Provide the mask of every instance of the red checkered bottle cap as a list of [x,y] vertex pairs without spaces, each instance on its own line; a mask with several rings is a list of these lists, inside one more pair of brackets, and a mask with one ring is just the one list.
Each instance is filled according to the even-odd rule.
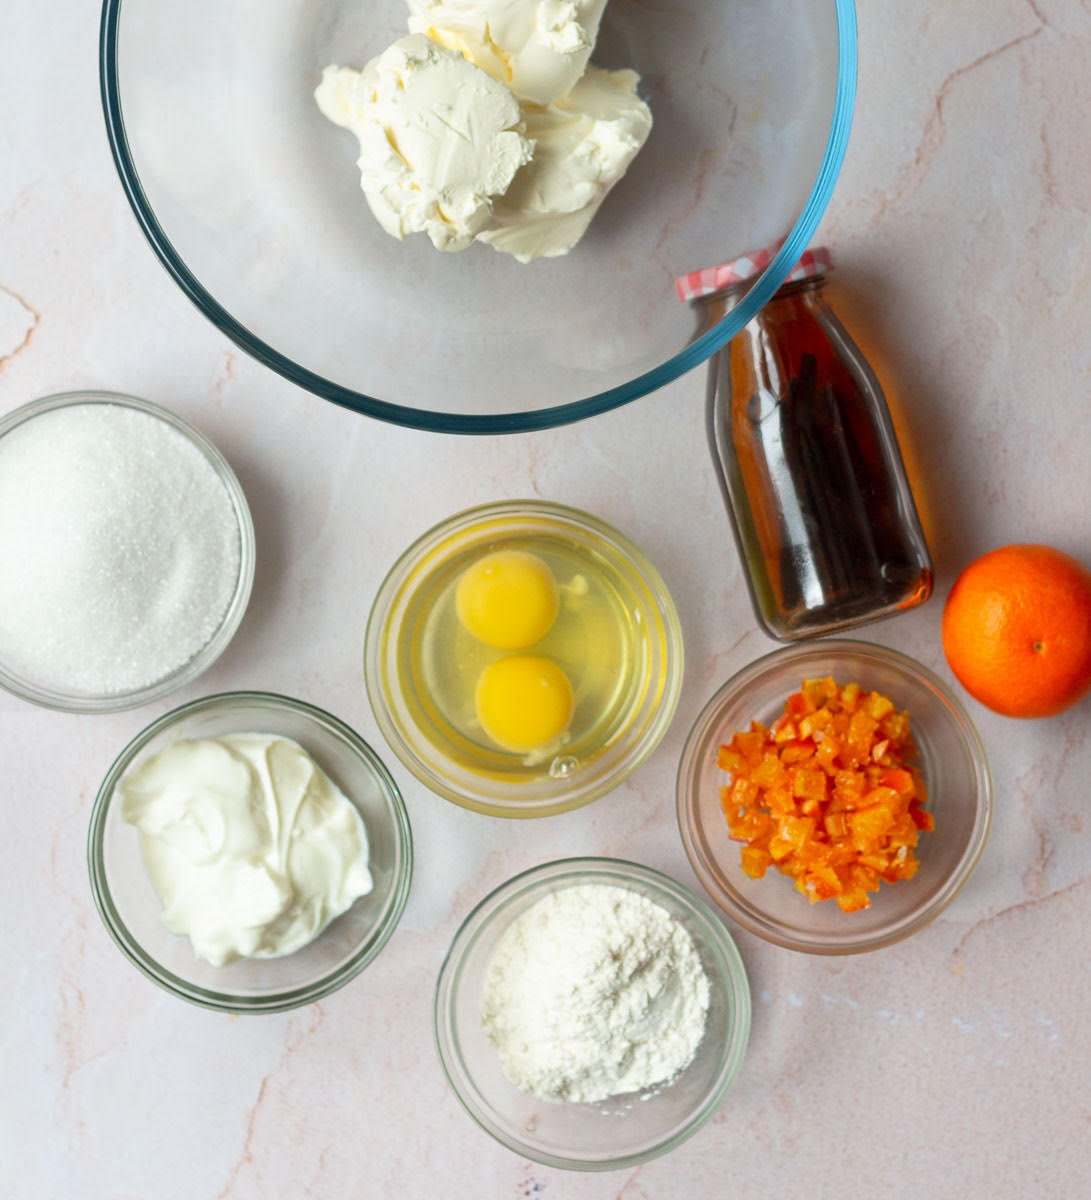
[[[693,272],[679,277],[676,281],[676,288],[680,299],[687,302],[698,300],[754,278],[761,274],[772,261],[784,242],[779,242],[763,250],[748,253],[725,264]],[[790,283],[823,275],[833,267],[832,255],[826,247],[815,247],[807,250],[783,282]]]

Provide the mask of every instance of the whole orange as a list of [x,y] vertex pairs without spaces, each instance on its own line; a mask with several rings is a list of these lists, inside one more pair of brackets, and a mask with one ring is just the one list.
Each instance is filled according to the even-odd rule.
[[1017,717],[1045,717],[1071,707],[1091,686],[1091,573],[1069,555],[1042,545],[1010,545],[988,553],[971,563],[958,578],[945,605],[942,626],[943,646],[949,665],[969,694],[1000,714]]

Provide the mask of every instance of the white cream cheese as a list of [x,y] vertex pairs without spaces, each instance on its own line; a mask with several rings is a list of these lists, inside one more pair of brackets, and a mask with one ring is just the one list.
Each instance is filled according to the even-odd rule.
[[632,71],[607,71],[588,65],[607,0],[409,0],[411,35],[395,43],[360,71],[329,66],[314,96],[323,114],[359,138],[361,183],[371,210],[387,232],[400,239],[413,232],[426,232],[438,249],[459,252],[479,239],[523,262],[564,255],[581,239],[612,186],[620,180],[647,139],[653,123],[649,107],[637,96],[638,75]]
[[154,756],[125,777],[119,786],[124,819],[139,830],[145,868],[163,906],[162,920],[171,932],[190,939],[197,957],[219,967],[244,957],[281,957],[305,946],[374,885],[368,868],[368,841],[361,815],[303,749],[291,739],[244,732],[213,739],[179,741]]
[[523,136],[524,118],[512,91],[457,53],[418,33],[397,41],[359,72],[334,66],[327,67],[314,97],[326,118],[356,134],[360,144],[361,185],[373,214],[388,233],[400,239],[413,232],[426,232],[437,250],[465,250],[491,219],[493,197],[505,194],[517,171],[532,158],[533,143]]
[[494,202],[492,221],[477,237],[523,262],[566,254],[581,239],[611,188],[623,177],[653,128],[651,110],[637,95],[638,75],[630,70],[611,72],[592,66],[565,97],[546,107],[526,107],[527,134],[535,140],[534,159],[518,173],[504,196]]
[[408,0],[411,14],[408,28],[462,54],[495,79],[508,85],[519,99],[543,106],[566,94],[582,77],[594,47],[607,0]]

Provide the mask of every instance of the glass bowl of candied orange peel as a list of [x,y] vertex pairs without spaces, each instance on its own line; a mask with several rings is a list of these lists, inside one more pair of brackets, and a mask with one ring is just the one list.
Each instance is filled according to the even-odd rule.
[[786,948],[821,954],[857,953],[887,946],[920,930],[951,902],[970,876],[985,846],[991,818],[991,782],[982,741],[964,709],[939,678],[907,656],[873,644],[833,640],[778,650],[740,671],[708,702],[687,741],[678,780],[678,815],[686,851],[702,884],[724,912],[752,932]]

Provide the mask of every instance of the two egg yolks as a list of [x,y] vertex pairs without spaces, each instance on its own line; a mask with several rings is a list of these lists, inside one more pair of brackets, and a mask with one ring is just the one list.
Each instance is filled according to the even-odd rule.
[[[557,583],[548,565],[539,556],[523,551],[509,550],[490,553],[468,567],[459,580],[455,596],[457,617],[468,632],[484,643],[501,650],[522,650],[543,639],[553,626],[560,608]],[[545,747],[566,731],[575,710],[572,686],[564,671],[549,659],[532,655],[509,655],[490,664],[481,674],[475,690],[475,714],[485,734],[500,747],[513,753],[528,753]]]

